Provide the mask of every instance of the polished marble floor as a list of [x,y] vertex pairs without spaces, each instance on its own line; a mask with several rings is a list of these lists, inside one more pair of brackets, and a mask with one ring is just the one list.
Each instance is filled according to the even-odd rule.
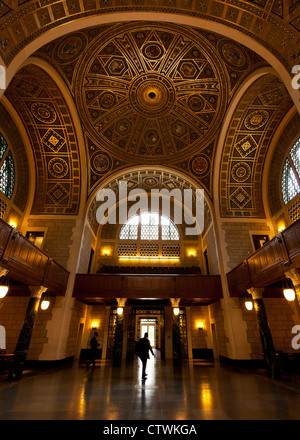
[[158,355],[148,361],[147,371],[149,376],[145,382],[141,382],[141,362],[137,359],[130,364],[125,363],[120,367],[113,367],[107,363],[98,364],[95,369],[81,366],[76,362],[69,366],[38,372],[24,374],[20,381],[12,382],[2,379],[0,386],[0,420],[161,420],[300,420],[300,388],[281,381],[275,381],[259,375],[245,372],[221,365],[217,362],[212,364],[195,361],[186,362],[182,367],[173,367],[172,361],[162,362]]

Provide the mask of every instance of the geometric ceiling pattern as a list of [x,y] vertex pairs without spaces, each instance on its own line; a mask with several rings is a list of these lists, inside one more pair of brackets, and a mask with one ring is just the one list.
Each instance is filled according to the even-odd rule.
[[33,214],[77,214],[79,209],[81,179],[79,150],[73,121],[65,101],[55,82],[41,69],[36,66],[31,65],[23,68],[17,73],[6,91],[6,96],[10,101],[17,111],[26,129],[33,152],[36,167],[36,188],[34,201],[31,212]]
[[221,163],[219,184],[220,188],[220,212],[223,217],[265,217],[262,199],[262,186],[261,181],[264,162],[268,147],[277,128],[283,117],[293,105],[284,85],[274,76],[270,74],[262,77],[254,82],[249,88],[237,107],[229,125],[225,141]]
[[167,0],[115,0],[60,0],[56,1],[52,0],[0,0],[0,54],[7,65],[13,60],[14,56],[28,44],[43,33],[62,25],[84,18],[97,15],[127,12],[156,12],[159,18],[159,13],[166,13],[192,17],[219,23],[251,37],[267,48],[271,52],[283,63],[288,71],[296,64],[300,54],[299,45],[300,17],[299,10],[300,0],[226,0]]
[[216,143],[225,114],[235,91],[250,72],[267,64],[259,56],[237,43],[213,33],[166,23],[131,23],[102,26],[69,34],[44,46],[34,54],[48,61],[58,70],[68,86],[76,104],[82,124],[89,162],[89,176],[88,189],[89,193],[111,173],[130,166],[154,164],[171,167],[189,174],[212,196],[212,173]]

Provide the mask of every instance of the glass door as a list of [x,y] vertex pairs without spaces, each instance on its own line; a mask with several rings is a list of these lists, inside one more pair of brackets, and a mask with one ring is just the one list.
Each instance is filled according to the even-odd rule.
[[152,348],[156,346],[155,334],[156,335],[155,327],[155,323],[151,323],[143,322],[143,320],[142,320],[140,328],[140,335],[141,339],[145,335],[143,334],[148,333],[148,338],[150,342]]

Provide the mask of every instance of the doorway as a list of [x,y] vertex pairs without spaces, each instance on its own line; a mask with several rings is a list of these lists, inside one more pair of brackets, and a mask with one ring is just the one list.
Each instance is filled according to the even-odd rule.
[[140,323],[140,338],[144,337],[144,333],[148,333],[148,338],[150,342],[152,348],[155,348],[157,345],[157,319],[153,319],[141,318]]

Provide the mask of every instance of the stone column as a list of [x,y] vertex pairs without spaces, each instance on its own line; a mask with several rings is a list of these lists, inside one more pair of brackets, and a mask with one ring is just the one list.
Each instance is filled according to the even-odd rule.
[[105,360],[106,358],[107,347],[108,339],[109,326],[110,316],[110,312],[111,308],[110,306],[106,306],[105,323],[104,332],[103,343],[102,356],[102,360]]
[[[116,322],[115,339],[114,344],[113,361],[113,365],[116,366],[120,366],[122,361],[123,340],[124,322],[124,311],[123,309],[123,313],[119,315],[118,313],[116,316]],[[127,298],[117,298],[116,299],[118,303],[118,308],[120,307],[124,309]]]
[[22,375],[24,368],[27,356],[32,334],[35,321],[38,310],[40,303],[41,295],[48,289],[43,286],[29,286],[31,293],[25,316],[24,321],[17,343],[14,353],[14,359],[11,371],[9,377],[12,378],[20,379]]
[[179,308],[180,298],[170,298],[170,300],[172,307],[172,323],[173,321],[172,330],[172,336],[173,358],[173,364],[176,366],[180,366],[182,357],[181,349],[180,328],[179,315],[175,315],[174,312],[174,308]]
[[254,301],[254,305],[257,316],[261,341],[268,373],[272,378],[276,379],[280,379],[280,368],[278,358],[276,354],[272,337],[268,322],[263,300],[262,295],[264,288],[255,288],[251,288],[246,291],[251,294]]

